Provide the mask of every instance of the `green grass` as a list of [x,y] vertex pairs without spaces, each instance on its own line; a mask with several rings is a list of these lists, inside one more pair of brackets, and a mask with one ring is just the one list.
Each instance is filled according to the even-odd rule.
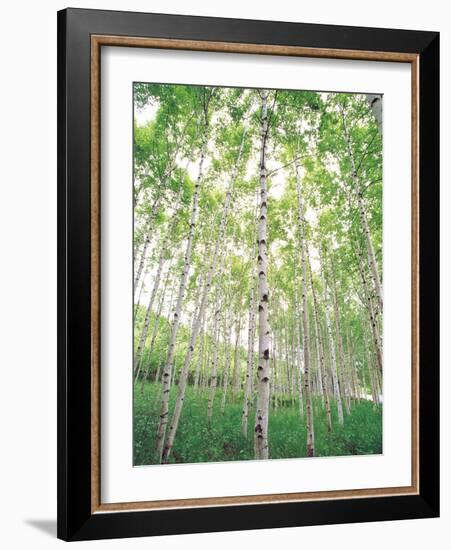
[[[249,416],[248,437],[244,437],[241,432],[242,392],[234,402],[228,399],[224,415],[220,412],[221,396],[220,390],[216,394],[213,418],[210,427],[207,420],[208,392],[196,393],[192,387],[187,387],[183,410],[170,462],[179,463],[215,462],[253,459],[253,428],[255,411],[251,408]],[[318,398],[314,398],[315,456],[334,456],[376,454],[382,453],[382,406],[375,407],[368,400],[352,404],[350,416],[345,414],[345,425],[339,425],[336,412],[336,405],[332,403],[333,424],[334,428],[333,433],[328,433],[325,411]],[[269,424],[269,439],[270,459],[306,457],[306,430],[305,419],[300,418],[298,402],[295,400],[290,406],[271,409]],[[134,397],[134,465],[153,464],[157,462],[154,449],[159,409],[160,386],[153,383],[146,383],[143,396],[137,388]],[[176,388],[171,391],[170,414],[176,397]]]

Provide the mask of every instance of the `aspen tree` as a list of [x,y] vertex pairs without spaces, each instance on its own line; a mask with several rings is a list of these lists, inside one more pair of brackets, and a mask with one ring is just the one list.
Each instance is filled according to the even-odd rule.
[[[167,441],[164,446],[162,454],[162,459],[167,461],[174,442],[180,419],[186,388],[190,363],[200,328],[200,323],[206,307],[212,282],[216,269],[223,238],[232,197],[234,184],[237,176],[243,150],[246,129],[244,129],[235,165],[233,169],[225,199],[224,206],[212,259],[206,279],[202,294],[199,310],[194,322],[189,344],[188,349],[186,354],[179,384],[178,392],[170,427]],[[222,255],[222,262],[223,260],[225,255]],[[220,272],[222,271],[222,263],[221,265]]]
[[310,377],[309,331],[307,300],[307,277],[306,258],[305,243],[306,223],[304,215],[304,209],[301,186],[301,180],[300,167],[298,162],[295,163],[296,173],[296,184],[298,199],[298,225],[299,237],[301,248],[301,270],[302,292],[302,312],[303,334],[304,381],[304,388],[306,408],[307,442],[307,457],[314,457],[314,433]]
[[203,176],[203,169],[205,160],[207,153],[209,122],[209,104],[211,97],[205,93],[203,109],[204,111],[204,127],[200,152],[200,156],[198,172],[193,198],[189,232],[185,250],[184,265],[180,280],[178,295],[172,322],[171,335],[169,344],[167,361],[163,373],[163,394],[162,405],[156,439],[156,449],[161,461],[168,420],[169,410],[169,396],[171,385],[171,380],[174,358],[175,346],[182,313],[182,305],[189,273],[195,228],[197,219],[198,207],[200,188]]
[[260,215],[258,227],[258,257],[257,261],[258,273],[258,295],[259,303],[258,308],[259,330],[259,336],[257,378],[257,396],[255,426],[255,435],[254,446],[256,459],[269,459],[268,431],[270,388],[269,379],[270,374],[269,355],[269,338],[270,332],[268,318],[269,289],[267,283],[267,172],[266,163],[268,131],[268,94],[267,90],[260,90],[261,102],[261,126],[260,149]]

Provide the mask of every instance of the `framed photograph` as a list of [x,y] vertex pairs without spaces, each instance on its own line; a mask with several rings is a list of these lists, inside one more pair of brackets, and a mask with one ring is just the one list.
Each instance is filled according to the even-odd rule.
[[439,34],[431,32],[69,9],[58,13],[59,358],[58,375],[58,537],[76,540],[431,517],[439,515],[438,203],[439,199]]

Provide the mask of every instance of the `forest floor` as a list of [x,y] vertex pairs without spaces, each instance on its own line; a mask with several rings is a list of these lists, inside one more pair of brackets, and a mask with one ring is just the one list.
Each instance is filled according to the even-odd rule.
[[[208,392],[196,392],[193,387],[187,387],[183,411],[175,442],[170,459],[171,463],[185,463],[216,462],[254,459],[253,441],[254,409],[249,410],[248,437],[244,437],[241,432],[242,392],[233,401],[229,391],[224,415],[221,411],[222,392],[218,390],[215,398],[213,418],[210,426],[207,417]],[[371,401],[362,400],[351,404],[351,411],[349,415],[345,414],[344,425],[339,425],[336,410],[336,404],[331,401],[334,431],[328,434],[326,412],[318,397],[313,399],[315,443],[315,457],[382,454],[382,406],[375,407]],[[269,422],[269,439],[270,459],[297,458],[306,457],[306,429],[305,418],[300,417],[298,400],[294,399],[276,409],[271,407]],[[161,386],[154,383],[146,383],[142,396],[138,385],[134,393],[134,465],[156,464],[154,448],[159,412],[159,398]],[[170,412],[176,397],[176,390],[171,391]]]

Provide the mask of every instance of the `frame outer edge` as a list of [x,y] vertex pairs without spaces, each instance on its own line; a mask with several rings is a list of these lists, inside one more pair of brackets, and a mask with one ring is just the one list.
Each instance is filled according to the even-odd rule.
[[66,135],[67,130],[66,115],[66,41],[67,23],[66,10],[57,12],[57,119],[58,123],[57,138],[57,202],[58,206],[57,221],[58,230],[57,243],[58,266],[57,281],[58,348],[57,353],[58,361],[57,378],[57,431],[58,437],[57,452],[58,456],[57,467],[57,537],[66,540],[68,536],[67,525],[68,502],[67,485],[67,430],[66,417],[67,413],[66,392],[66,325],[67,321],[66,312],[66,238],[66,148],[67,144]]
[[440,429],[439,421],[440,397],[439,377],[440,373],[439,344],[439,305],[439,245],[440,229],[439,225],[440,165],[440,108],[439,104],[440,94],[439,78],[440,64],[440,34],[435,32],[434,37],[420,56],[419,137],[419,161],[420,203],[425,212],[420,218],[420,334],[420,420],[420,494],[430,508],[432,517],[438,517],[440,513]]
[[[69,405],[74,406],[74,396],[83,393],[69,371],[74,360],[67,355],[79,334],[69,332],[70,342],[66,338],[67,324],[79,320],[83,308],[68,316],[67,302],[75,282],[69,284],[66,276],[74,275],[74,266],[65,267],[71,253],[69,246],[73,240],[74,220],[83,211],[84,203],[77,198],[75,207],[69,199],[74,196],[75,177],[71,170],[76,146],[82,144],[68,136],[76,109],[70,102],[74,76],[86,77],[85,66],[78,70],[73,59],[75,43],[80,47],[79,58],[82,66],[85,62],[88,34],[98,32],[99,18],[107,16],[103,26],[114,31],[121,17],[133,18],[133,25],[143,15],[148,20],[153,14],[70,9],[58,13],[58,321],[58,537],[67,540],[89,540],[103,538],[236,530],[393,519],[432,517],[438,516],[438,400],[438,333],[428,346],[436,379],[424,382],[424,375],[420,381],[420,406],[431,414],[427,423],[420,418],[420,432],[421,448],[428,442],[433,444],[420,455],[420,496],[389,497],[359,499],[360,506],[356,506],[351,500],[341,500],[322,508],[324,501],[203,508],[166,510],[147,512],[126,512],[102,514],[89,514],[85,505],[85,490],[74,485],[74,479],[82,482],[85,478],[85,452],[73,456],[74,448],[68,449],[68,439],[74,429],[69,417]],[[428,100],[438,101],[438,34],[419,31],[393,31],[385,29],[367,29],[351,27],[335,27],[359,33],[366,30],[377,33],[408,33],[409,40],[417,40],[416,53],[420,55],[420,157],[432,172],[432,177],[425,177],[424,169],[420,164],[420,199],[428,198],[425,191],[438,184],[438,148],[434,151],[427,144],[431,131],[434,137],[431,141],[435,147],[438,141],[438,106],[428,104]],[[438,220],[433,220],[435,212],[429,212],[425,224],[420,212],[420,271],[427,280],[438,281],[438,255],[434,258],[437,245],[428,251],[432,261],[429,277],[423,258],[425,237],[438,237]],[[207,21],[228,24],[236,22],[258,25],[263,33],[263,27],[273,22],[267,21],[250,21],[201,17],[155,15],[155,19],[161,18],[168,23],[163,35],[176,26],[175,20],[196,20],[194,34],[202,33]],[[438,290],[434,289],[432,304],[420,318],[432,322],[434,328],[438,327]],[[85,134],[85,116],[81,113],[83,120],[77,123],[77,139]],[[83,264],[85,250],[82,242],[76,250],[76,259]],[[264,525],[255,519],[257,505],[268,522]],[[325,29],[330,26],[290,23],[298,28],[315,27]],[[427,205],[438,206],[438,187]],[[424,286],[420,285],[420,305],[425,304]],[[202,512],[208,527],[201,526],[198,518]],[[421,366],[425,364],[424,350],[420,349]],[[226,522],[222,517],[222,513],[229,514]],[[426,480],[427,467],[432,469]],[[280,29],[285,23],[275,22]],[[283,520],[282,510],[289,515]],[[431,418],[434,425],[430,431]]]

